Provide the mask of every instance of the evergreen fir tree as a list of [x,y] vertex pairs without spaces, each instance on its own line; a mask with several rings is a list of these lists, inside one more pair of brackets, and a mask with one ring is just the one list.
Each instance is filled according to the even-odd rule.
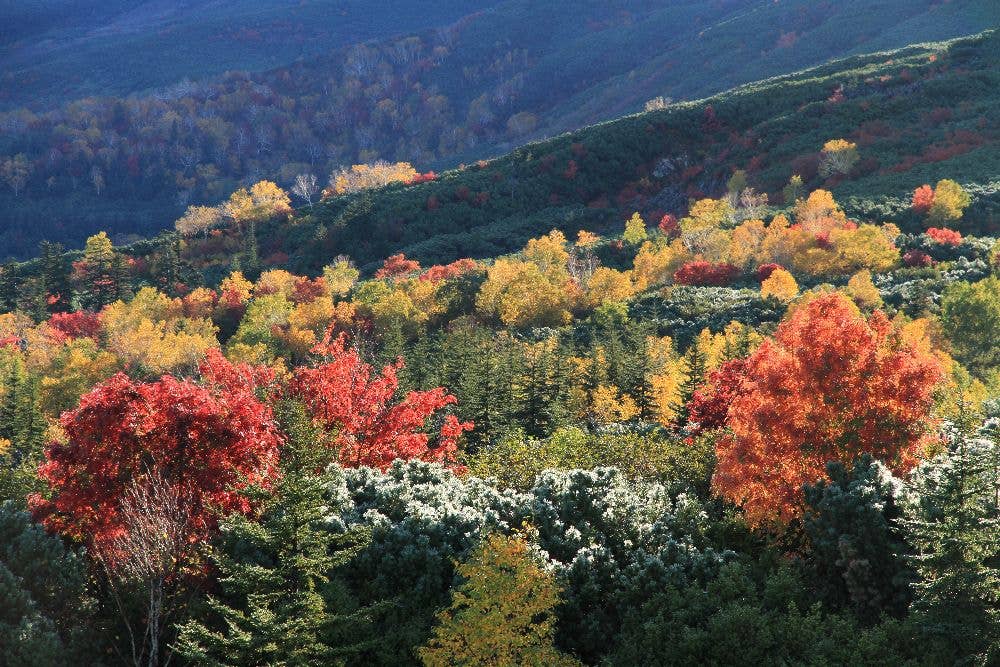
[[536,343],[537,347],[527,354],[524,367],[524,373],[517,379],[520,385],[517,419],[528,435],[535,437],[544,437],[548,435],[564,421],[569,366],[564,350],[557,339]]
[[21,282],[17,303],[17,309],[29,316],[36,323],[48,319],[49,311],[47,302],[49,293],[43,274]]
[[41,272],[49,298],[47,304],[49,312],[62,312],[70,309],[73,294],[70,282],[70,266],[68,260],[64,254],[64,249],[61,244],[42,241],[39,247]]
[[687,376],[680,388],[679,404],[677,407],[678,423],[682,424],[686,422],[688,417],[688,405],[696,390],[704,383],[706,373],[707,359],[696,336],[684,355]]
[[19,293],[18,289],[19,279],[17,272],[17,265],[12,262],[0,266],[0,311],[7,312],[14,310]]
[[246,276],[250,279],[254,280],[259,276],[260,270],[259,247],[256,232],[256,221],[251,219],[249,222],[242,262],[243,270]]
[[263,509],[257,521],[239,515],[224,525],[221,543],[211,557],[218,568],[224,595],[208,599],[207,605],[213,621],[191,620],[180,628],[177,653],[198,665],[305,665],[336,664],[343,657],[368,647],[363,637],[368,609],[346,611],[346,596],[334,574],[335,568],[351,559],[364,545],[364,534],[358,531],[341,534],[331,531],[328,518],[330,510],[325,495],[327,476],[317,472],[327,464],[330,456],[300,403],[282,402],[277,409],[289,439],[283,452],[282,477],[271,495],[258,493]]
[[181,255],[181,239],[179,235],[175,234],[172,239],[162,245],[162,251],[157,255],[151,271],[153,277],[161,291],[172,296],[178,296],[177,286],[185,282],[186,267]]
[[452,373],[437,383],[454,389],[459,401],[457,408],[460,418],[473,421],[476,427],[468,436],[471,451],[486,443],[493,442],[514,428],[515,416],[521,400],[515,392],[515,377],[523,373],[523,359],[509,335],[498,336],[492,331],[468,325],[460,328],[447,338],[441,358],[447,359]]
[[380,368],[385,365],[395,363],[398,359],[404,355],[404,349],[405,343],[402,322],[397,318],[393,318],[382,331],[379,332],[379,343],[378,352],[375,358],[376,362],[375,365]]
[[127,262],[124,256],[117,252],[112,261],[110,270],[109,299],[107,304],[118,300],[128,300],[132,295],[130,275],[130,270]]
[[4,383],[5,391],[0,408],[0,439],[4,443],[0,450],[0,499],[11,499],[23,507],[27,494],[42,487],[35,473],[43,455],[47,425],[41,406],[37,381],[26,373],[22,364],[19,360],[12,367]]
[[919,577],[914,586],[914,611],[920,615],[928,632],[954,655],[981,656],[992,646],[995,652],[1000,646],[1000,510],[998,500],[1000,455],[996,443],[986,439],[975,439],[953,432],[946,452],[923,464],[913,474],[914,500],[908,509],[905,523],[908,539],[915,549],[913,564]]

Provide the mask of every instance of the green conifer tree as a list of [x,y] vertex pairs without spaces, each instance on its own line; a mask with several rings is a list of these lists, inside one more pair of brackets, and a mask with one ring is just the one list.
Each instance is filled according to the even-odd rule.
[[329,450],[321,444],[318,433],[300,404],[285,401],[278,406],[279,417],[289,438],[282,455],[282,475],[272,495],[261,491],[257,499],[263,506],[258,520],[238,515],[224,524],[221,542],[211,556],[220,573],[223,596],[208,598],[209,621],[191,620],[180,628],[177,649],[179,655],[199,665],[304,665],[337,664],[344,656],[365,649],[364,628],[370,609],[348,610],[347,596],[334,575],[334,569],[352,558],[365,544],[364,532],[337,533],[328,522],[330,509],[324,493],[328,477],[318,472],[329,462]]
[[39,490],[42,486],[35,472],[42,459],[47,427],[47,422],[41,408],[38,384],[25,370],[21,361],[17,360],[12,366],[4,382],[4,393],[0,408],[0,440],[5,441],[0,451],[0,499],[10,499],[23,508],[28,493]]
[[687,376],[680,388],[679,404],[677,408],[678,422],[682,424],[687,421],[688,412],[687,407],[696,390],[704,383],[707,365],[707,358],[700,346],[696,336],[684,355]]
[[946,452],[923,464],[913,473],[912,482],[915,498],[908,508],[905,523],[908,541],[914,546],[913,565],[919,577],[914,587],[914,609],[930,634],[952,655],[983,658],[986,651],[1000,649],[1000,489],[1000,456],[996,442],[972,438],[953,432]]
[[42,241],[39,246],[41,274],[49,297],[47,304],[49,312],[60,312],[69,310],[73,296],[70,281],[70,266],[61,244]]

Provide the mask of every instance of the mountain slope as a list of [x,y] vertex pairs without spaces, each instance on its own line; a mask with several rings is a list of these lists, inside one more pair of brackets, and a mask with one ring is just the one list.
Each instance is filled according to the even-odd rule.
[[495,4],[500,0],[438,0],[428,3],[415,3],[410,0],[244,0],[236,4],[211,0],[144,0],[140,2],[77,0],[1,0],[0,15],[5,17],[0,34],[0,109],[24,106],[38,109],[89,95],[128,95],[156,87],[169,86],[185,79],[195,80],[230,70],[257,71],[278,67],[353,43],[397,35],[451,23],[463,16]]
[[[910,211],[910,195],[915,187],[947,177],[960,181],[973,197],[960,226],[965,233],[996,233],[1000,224],[1000,35],[991,31],[978,36],[850,58],[813,69],[748,85],[707,99],[622,118],[520,148],[500,158],[441,174],[436,180],[409,186],[399,185],[332,198],[299,210],[292,220],[259,225],[254,238],[234,228],[185,241],[181,257],[202,272],[212,285],[239,263],[251,272],[250,254],[260,258],[259,268],[279,267],[315,275],[338,255],[347,254],[369,275],[391,254],[402,252],[426,265],[470,257],[491,257],[517,250],[530,238],[557,228],[572,236],[579,229],[620,231],[623,220],[637,210],[652,224],[664,213],[684,214],[691,199],[722,194],[734,169],[745,169],[749,186],[768,194],[773,204],[782,205],[782,190],[793,173],[802,176],[804,189],[830,188],[849,214],[875,221],[893,221],[906,230],[915,231],[921,222]],[[860,159],[849,174],[825,179],[818,174],[819,150],[827,140],[844,137],[856,143]],[[161,265],[177,246],[173,233],[125,248],[143,266]],[[37,261],[8,268],[12,276],[33,274]]]
[[661,95],[682,99],[717,92],[738,83],[795,69],[877,43],[893,45],[974,30],[996,23],[999,7],[991,0],[956,0],[941,5],[930,0],[888,0],[884,3],[729,0],[714,2],[630,0],[532,3],[525,0],[509,0],[439,30],[347,47],[261,74],[238,73],[177,86],[146,97],[86,99],[42,114],[20,111],[0,115],[0,164],[21,154],[28,176],[22,189],[0,183],[0,256],[29,256],[43,237],[75,245],[101,228],[123,240],[134,234],[151,235],[171,224],[189,204],[214,204],[239,185],[268,177],[287,188],[298,172],[315,172],[321,182],[334,166],[380,159],[412,161],[422,172],[499,154],[527,141],[641,109],[645,100]]
[[[462,256],[492,256],[516,249],[529,237],[557,227],[570,232],[602,225],[616,229],[634,209],[654,223],[664,212],[683,214],[690,198],[721,195],[734,169],[745,169],[750,185],[781,204],[783,188],[793,174],[801,175],[806,189],[830,188],[850,213],[914,227],[908,200],[915,186],[949,177],[960,181],[972,192],[974,202],[963,223],[969,231],[993,232],[1000,223],[1000,36],[991,32],[974,38],[912,46],[896,51],[854,57],[795,74],[751,84],[705,100],[623,118],[520,148],[502,158],[442,175],[437,181],[410,187],[396,187],[327,200],[293,223],[261,230],[261,254],[289,255],[288,265],[313,272],[340,252],[351,255],[368,271],[391,253],[402,251],[425,263],[447,262]],[[860,159],[849,175],[823,179],[818,173],[819,151],[827,140],[843,137],[857,143]]]

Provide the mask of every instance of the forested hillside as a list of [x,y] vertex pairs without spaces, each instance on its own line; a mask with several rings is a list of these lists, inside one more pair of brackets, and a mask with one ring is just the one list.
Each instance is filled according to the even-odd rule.
[[26,107],[38,111],[84,97],[129,95],[237,70],[247,72],[268,70],[352,44],[398,36],[451,23],[468,14],[496,5],[499,0],[437,0],[431,3],[414,3],[403,0],[335,0],[331,2],[311,0],[246,0],[237,4],[206,0],[142,1],[106,0],[2,0],[0,9],[4,22],[0,29],[0,109]]
[[[77,246],[101,228],[122,240],[133,234],[152,235],[169,226],[189,204],[212,204],[232,190],[265,178],[289,189],[298,173],[314,174],[322,185],[338,166],[383,160],[409,162],[424,172],[496,155],[529,141],[675,100],[694,99],[746,82],[820,63],[833,57],[972,33],[997,24],[997,4],[983,0],[814,3],[804,0],[776,3],[753,0],[666,3],[637,0],[538,3],[510,0],[466,5],[460,20],[454,3],[432,3],[434,12],[412,12],[412,2],[381,2],[374,22],[360,21],[366,3],[343,2],[340,12],[323,3],[195,3],[167,12],[153,2],[123,14],[114,3],[96,10],[82,24],[41,17],[37,28],[12,35],[4,66],[8,95],[30,95],[30,107],[0,113],[0,220],[0,256],[27,257],[44,237]],[[52,96],[45,87],[70,95],[61,104],[38,103]],[[109,29],[95,29],[102,16],[111,21]]]
[[37,259],[0,266],[0,663],[40,665],[460,665],[501,664],[578,665],[992,665],[1000,661],[1000,290],[999,34],[986,34],[848,58],[695,101],[663,105],[436,174],[401,162],[362,163],[336,170],[326,188],[303,173],[291,192],[264,178],[184,210],[171,231],[126,246],[95,232],[78,252],[43,242]]

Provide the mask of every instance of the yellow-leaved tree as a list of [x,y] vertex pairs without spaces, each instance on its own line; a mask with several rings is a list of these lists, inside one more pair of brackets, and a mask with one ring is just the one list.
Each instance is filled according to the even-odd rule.
[[498,317],[506,326],[556,326],[568,323],[571,318],[571,311],[579,295],[579,291],[571,280],[567,266],[569,258],[565,236],[558,230],[529,241],[522,253],[523,260],[499,259],[487,269],[487,279],[481,288],[477,298],[477,307],[482,313]]
[[394,182],[407,182],[413,180],[418,174],[411,164],[404,162],[391,163],[384,161],[378,161],[372,164],[360,164],[354,165],[349,168],[341,168],[331,174],[328,187],[324,192],[324,196],[331,196],[351,193],[384,186]]
[[623,241],[631,245],[637,245],[646,240],[648,235],[645,222],[638,212],[634,212],[630,219],[626,221],[623,236]]
[[781,268],[776,268],[769,277],[762,282],[761,287],[761,296],[765,298],[769,297],[773,297],[783,302],[791,301],[798,294],[799,288],[794,276],[786,270]]
[[290,199],[287,193],[275,183],[265,180],[254,184],[249,190],[242,188],[233,193],[223,207],[224,213],[240,226],[248,222],[260,222],[281,215],[288,215],[292,212]]
[[437,614],[438,622],[428,643],[418,650],[421,660],[429,667],[468,665],[506,666],[529,665],[556,667],[581,665],[578,661],[557,649],[554,644],[555,626],[554,609],[560,601],[560,590],[554,575],[544,569],[523,535],[508,536],[493,534],[484,539],[465,562],[457,566],[459,576],[465,581],[453,591],[451,606]]
[[971,203],[971,198],[961,185],[951,179],[944,179],[938,182],[934,190],[933,202],[930,207],[927,214],[927,221],[929,225],[946,225],[961,219],[965,208]]
[[854,274],[849,280],[844,291],[855,303],[861,309],[867,311],[871,311],[882,306],[883,302],[879,291],[875,286],[872,280],[871,272],[867,270],[862,270]]
[[859,158],[856,144],[844,139],[835,139],[826,142],[822,149],[819,170],[821,176],[828,177],[837,174],[848,174]]

